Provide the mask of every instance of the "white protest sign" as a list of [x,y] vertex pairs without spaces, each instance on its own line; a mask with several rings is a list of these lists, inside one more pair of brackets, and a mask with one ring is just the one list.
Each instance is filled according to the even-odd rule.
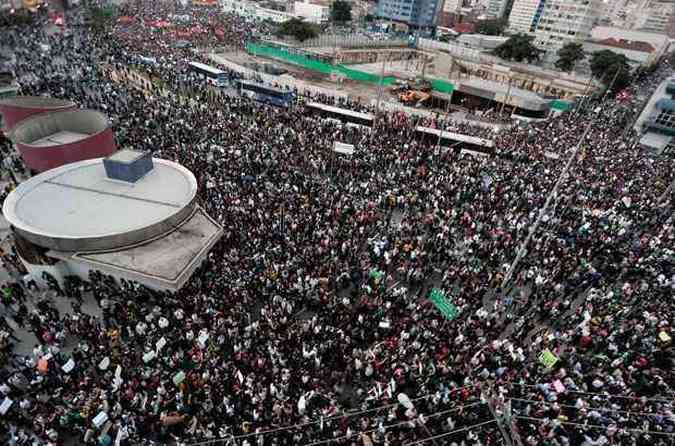
[[107,370],[110,364],[110,359],[107,357],[105,357],[99,364],[99,368],[102,370]]
[[163,349],[167,342],[165,338],[163,337],[156,342],[156,350],[159,351]]
[[199,346],[202,348],[204,348],[206,344],[206,342],[209,338],[209,334],[206,332],[202,331],[199,336],[197,341],[198,341]]
[[99,428],[108,420],[108,416],[106,412],[102,411],[97,415],[97,416],[93,418],[92,422],[95,427]]
[[0,415],[5,415],[13,403],[14,402],[10,399],[6,397],[0,405]]
[[70,373],[74,368],[75,367],[75,363],[73,359],[71,358],[62,366],[62,370],[66,373]]

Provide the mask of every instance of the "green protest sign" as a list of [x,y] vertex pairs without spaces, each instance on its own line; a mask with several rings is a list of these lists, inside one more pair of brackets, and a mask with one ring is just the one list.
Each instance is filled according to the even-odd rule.
[[379,283],[384,274],[383,272],[376,269],[374,269],[370,271],[369,276],[371,278],[373,278],[376,283]]
[[437,308],[448,320],[452,320],[456,318],[458,314],[457,308],[445,298],[445,294],[442,290],[434,288],[430,293],[429,298],[434,304]]
[[553,367],[557,362],[559,358],[549,350],[545,348],[541,353],[538,358],[539,362],[546,367],[549,368]]

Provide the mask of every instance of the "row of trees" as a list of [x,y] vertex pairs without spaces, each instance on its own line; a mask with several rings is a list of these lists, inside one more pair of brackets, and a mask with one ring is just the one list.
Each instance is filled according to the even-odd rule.
[[[601,50],[593,53],[590,60],[590,68],[594,77],[607,84],[613,82],[613,89],[623,89],[630,83],[630,66],[625,55],[616,53],[610,50]],[[523,34],[516,34],[494,50],[495,55],[506,60],[534,62],[539,60],[543,51],[537,48],[533,43],[534,37]],[[585,59],[586,55],[580,43],[570,42],[563,46],[557,53],[558,58],[555,64],[556,68],[568,72],[572,71],[577,64]]]

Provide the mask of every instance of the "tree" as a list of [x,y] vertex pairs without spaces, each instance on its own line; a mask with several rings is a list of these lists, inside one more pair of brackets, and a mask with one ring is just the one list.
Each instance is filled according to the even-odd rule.
[[344,0],[335,0],[332,5],[330,11],[331,19],[335,22],[346,22],[351,21],[352,17],[351,13],[352,5],[348,2]]
[[526,60],[529,62],[539,60],[540,55],[543,51],[535,47],[532,42],[535,38],[521,33],[513,36],[494,50],[494,54],[503,59],[512,60],[519,62]]
[[610,50],[595,51],[591,57],[590,66],[593,76],[602,82],[614,91],[621,90],[630,84],[631,78],[631,71],[629,63],[625,55],[616,53]]
[[501,35],[506,27],[507,23],[505,19],[486,19],[478,22],[476,26],[476,32],[480,34],[496,36]]
[[566,72],[571,72],[574,68],[577,62],[582,60],[586,57],[581,43],[570,42],[566,44],[557,52],[558,58],[555,64],[556,68]]
[[293,18],[280,24],[277,34],[282,35],[291,36],[301,42],[308,39],[318,37],[318,30],[316,26],[297,18]]

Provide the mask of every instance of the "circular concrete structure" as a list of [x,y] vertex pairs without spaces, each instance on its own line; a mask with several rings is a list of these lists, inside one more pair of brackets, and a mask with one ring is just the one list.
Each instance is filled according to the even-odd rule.
[[41,172],[66,164],[84,160],[108,156],[116,150],[113,133],[107,117],[98,111],[77,109],[37,115],[24,120],[17,124],[11,131],[10,135],[26,164],[30,169]]
[[48,97],[36,96],[17,96],[0,100],[0,114],[2,114],[5,128],[7,132],[13,129],[16,124],[25,119],[37,114],[75,109],[77,105],[72,101]]
[[152,240],[173,230],[193,214],[196,204],[197,183],[193,174],[181,165],[163,159],[153,159],[154,168],[134,184],[109,179],[106,174],[102,158],[69,164],[38,175],[21,184],[6,198],[3,208],[3,214],[16,232],[29,241],[41,247],[61,251],[96,251],[113,249],[137,244]]

